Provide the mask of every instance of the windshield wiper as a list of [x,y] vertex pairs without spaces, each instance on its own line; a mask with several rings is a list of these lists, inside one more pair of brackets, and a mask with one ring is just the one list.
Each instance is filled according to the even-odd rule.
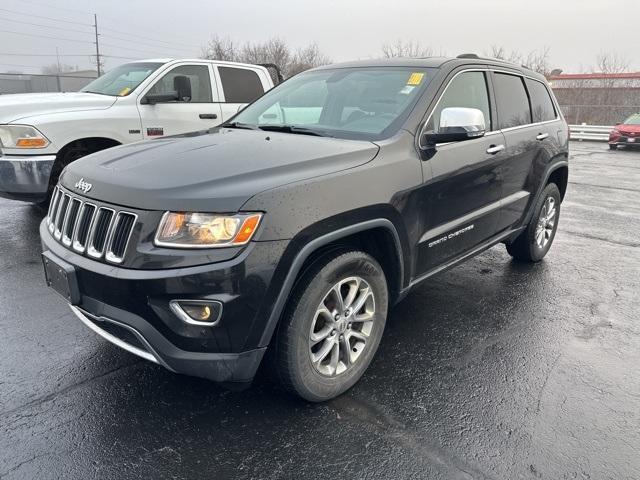
[[324,137],[332,137],[329,134],[319,131],[311,129],[305,127],[301,127],[290,125],[260,125],[258,128],[265,131],[272,131],[288,133],[297,134],[317,136]]
[[255,125],[239,122],[231,122],[229,123],[225,123],[221,125],[221,127],[228,128],[246,129],[251,130],[256,130],[259,128]]
[[89,93],[102,95],[109,96],[115,96],[113,95],[104,93],[95,91],[85,90],[80,91],[83,93]]

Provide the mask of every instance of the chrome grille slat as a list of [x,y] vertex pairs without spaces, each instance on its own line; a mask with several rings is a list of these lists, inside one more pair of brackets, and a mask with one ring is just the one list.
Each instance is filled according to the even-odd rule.
[[62,234],[62,228],[66,217],[67,209],[71,196],[68,194],[63,194],[59,201],[60,203],[55,219],[54,237],[59,240]]
[[108,238],[111,232],[113,222],[115,218],[115,210],[105,207],[100,207],[95,215],[95,219],[89,238],[87,245],[87,252],[89,256],[96,258],[101,258],[104,252]]
[[46,220],[49,230],[57,241],[81,254],[85,254],[95,259],[103,259],[108,262],[118,264],[123,262],[133,231],[138,219],[136,214],[125,211],[119,211],[106,206],[100,206],[87,202],[83,198],[66,192],[60,187],[55,187]]
[[85,251],[89,234],[95,217],[96,206],[87,202],[82,207],[81,213],[80,213],[76,230],[74,233],[73,245],[73,249],[81,253]]
[[82,203],[80,199],[76,198],[72,198],[68,207],[66,216],[64,224],[62,230],[62,243],[66,246],[70,246],[72,241],[73,233],[75,229],[77,220],[77,216],[80,207]]
[[108,261],[115,263],[122,263],[126,251],[126,247],[133,232],[133,228],[137,220],[137,216],[128,212],[119,212],[116,217],[111,235],[107,243],[107,252],[105,256]]

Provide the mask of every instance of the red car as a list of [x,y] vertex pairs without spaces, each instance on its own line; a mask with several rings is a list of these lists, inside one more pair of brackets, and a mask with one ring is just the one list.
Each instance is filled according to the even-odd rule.
[[622,123],[616,125],[610,133],[609,140],[609,148],[613,150],[616,149],[620,145],[640,145],[640,112],[632,115]]

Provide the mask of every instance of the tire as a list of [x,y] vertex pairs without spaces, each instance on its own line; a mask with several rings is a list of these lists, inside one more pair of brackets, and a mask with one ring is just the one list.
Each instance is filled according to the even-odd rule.
[[71,163],[76,160],[91,153],[88,149],[79,145],[68,150],[57,158],[50,176],[46,198],[43,200],[34,204],[45,212],[47,210],[52,197],[53,191],[58,181],[59,176],[64,168]]
[[[508,252],[515,260],[526,262],[539,262],[547,254],[554,240],[559,221],[561,200],[559,189],[555,183],[550,183],[544,189],[534,208],[533,214],[529,223],[523,232],[512,242],[506,246]],[[542,223],[543,209],[545,210],[547,219]],[[551,209],[555,212],[552,218],[549,217]]]
[[615,144],[609,144],[609,149],[612,150],[616,150],[618,146]]
[[[385,275],[379,263],[372,256],[360,251],[343,251],[330,253],[316,261],[303,275],[297,283],[276,334],[272,359],[276,376],[285,389],[309,401],[318,402],[329,400],[345,392],[359,380],[375,355],[385,326],[388,306],[388,290]],[[338,310],[338,291],[341,295],[345,309],[337,321],[335,315]],[[350,305],[356,305],[357,311],[350,311]],[[361,309],[355,304],[363,302]],[[348,292],[353,292],[352,298]]]

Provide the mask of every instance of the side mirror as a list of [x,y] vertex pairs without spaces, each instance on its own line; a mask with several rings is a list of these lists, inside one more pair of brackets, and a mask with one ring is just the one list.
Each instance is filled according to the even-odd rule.
[[619,122],[615,123],[615,126],[621,125],[622,123],[623,122]]
[[162,93],[150,93],[146,95],[141,99],[140,103],[145,104],[154,105],[158,103],[165,103],[175,101],[179,99],[177,92],[173,91],[174,92]]
[[437,131],[428,131],[423,133],[420,144],[424,148],[433,148],[436,144],[441,143],[454,142],[468,140],[484,136],[486,129],[484,115],[482,111],[474,108],[454,107],[449,107],[441,110],[439,126]]
[[142,98],[140,103],[153,105],[159,103],[164,103],[176,101],[189,102],[191,101],[192,92],[190,79],[186,76],[179,75],[173,78],[174,90],[166,93],[149,93]]

